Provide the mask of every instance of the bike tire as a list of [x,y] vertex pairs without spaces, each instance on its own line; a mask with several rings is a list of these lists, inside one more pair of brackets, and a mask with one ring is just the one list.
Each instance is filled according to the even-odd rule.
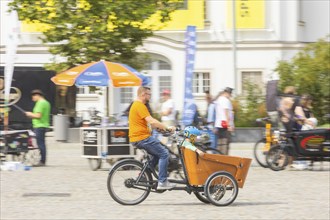
[[34,166],[38,164],[40,162],[41,158],[40,150],[38,149],[32,149],[30,150],[24,154],[24,164],[30,166]]
[[194,192],[194,196],[195,195],[197,199],[206,204],[209,204],[210,202],[206,196],[204,192]]
[[266,140],[267,139],[262,139],[258,141],[257,141],[254,147],[254,157],[259,165],[264,168],[268,168],[269,167],[266,160],[266,156],[268,152],[269,151],[265,151],[264,146],[265,148]]
[[238,185],[236,180],[230,173],[222,171],[221,171],[213,173],[209,178],[208,178],[204,187],[204,192],[209,201],[214,205],[219,206],[227,206],[234,202],[238,194]]
[[269,150],[267,155],[266,158],[267,163],[270,169],[274,171],[280,171],[285,169],[285,168],[288,164],[289,158],[288,156],[288,152],[280,147],[280,145],[276,145]]
[[[136,180],[142,171],[143,167],[142,163],[136,160],[132,159],[126,159],[128,160],[123,160],[116,163],[112,168],[109,173],[107,181],[107,185],[108,191],[110,195],[114,200],[120,204],[125,205],[135,205],[140,203],[144,201],[148,196],[151,190],[151,186],[139,186],[136,184]],[[152,181],[152,177],[150,171],[145,171],[141,178],[139,183],[143,183],[146,185]]]

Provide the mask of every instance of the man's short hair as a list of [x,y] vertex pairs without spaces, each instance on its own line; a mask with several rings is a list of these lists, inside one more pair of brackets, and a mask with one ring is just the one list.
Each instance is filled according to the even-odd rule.
[[150,91],[151,90],[150,87],[142,86],[140,86],[137,91],[137,95],[139,96],[143,94],[145,92],[149,90]]

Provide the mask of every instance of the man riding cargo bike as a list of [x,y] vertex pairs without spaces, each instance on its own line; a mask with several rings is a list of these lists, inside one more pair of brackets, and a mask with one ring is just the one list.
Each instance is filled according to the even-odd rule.
[[[133,104],[129,116],[129,134],[131,143],[137,148],[144,150],[146,155],[146,162],[141,162],[134,159],[129,159],[118,161],[110,170],[107,182],[108,191],[111,197],[117,202],[124,205],[135,205],[140,203],[146,199],[151,192],[162,193],[168,190],[183,190],[190,194],[194,193],[199,200],[205,203],[211,203],[217,206],[225,206],[231,204],[236,198],[238,194],[238,189],[243,187],[251,163],[251,159],[245,158],[205,153],[194,145],[194,141],[200,132],[197,128],[190,126],[184,129],[184,138],[177,147],[184,173],[184,179],[167,179],[168,150],[163,147],[157,139],[151,137],[149,123],[152,127],[171,132],[176,137],[180,135],[175,127],[166,127],[154,118],[152,118],[145,108],[144,102],[150,98],[150,89],[145,87],[138,88],[138,98]],[[158,163],[158,172],[155,168]]]

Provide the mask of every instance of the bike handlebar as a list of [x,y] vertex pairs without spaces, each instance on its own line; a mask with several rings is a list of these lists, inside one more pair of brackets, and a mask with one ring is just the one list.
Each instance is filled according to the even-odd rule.
[[267,122],[271,122],[271,118],[269,117],[266,117],[262,118],[258,118],[257,117],[256,122],[263,122],[263,121]]

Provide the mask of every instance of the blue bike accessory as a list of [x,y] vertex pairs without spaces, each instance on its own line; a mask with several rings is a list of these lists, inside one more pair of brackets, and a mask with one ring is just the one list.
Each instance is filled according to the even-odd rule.
[[184,133],[185,137],[190,138],[191,135],[197,136],[201,135],[201,134],[200,130],[193,126],[189,126],[184,129]]

